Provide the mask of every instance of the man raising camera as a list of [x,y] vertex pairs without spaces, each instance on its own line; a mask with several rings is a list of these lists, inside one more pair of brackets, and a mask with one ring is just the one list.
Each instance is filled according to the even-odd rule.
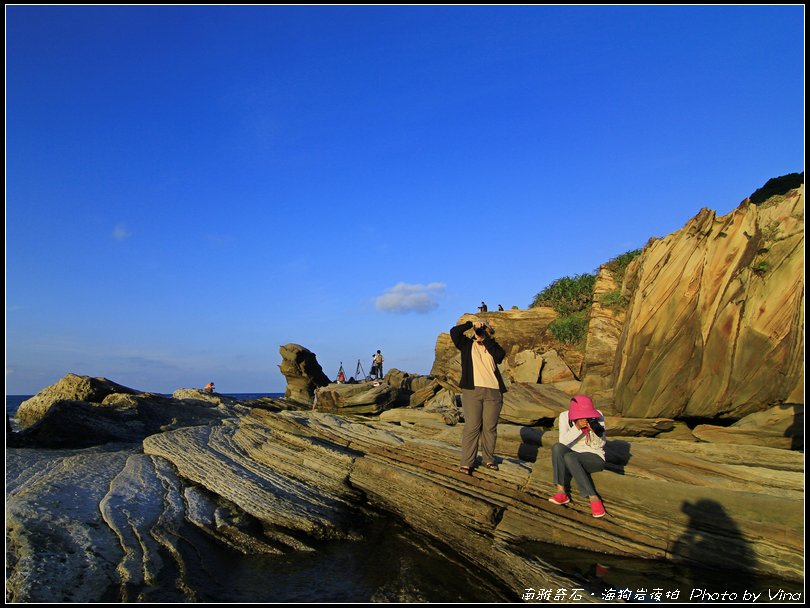
[[[506,389],[497,365],[505,358],[505,350],[493,339],[494,330],[484,321],[468,321],[454,327],[449,331],[454,345],[461,351],[461,373],[462,405],[465,421],[462,439],[462,447],[460,472],[470,475],[473,470],[480,440],[484,466],[490,469],[499,470],[495,460],[495,448],[499,415],[503,404],[502,394]],[[474,340],[463,333],[471,328],[474,330]]]

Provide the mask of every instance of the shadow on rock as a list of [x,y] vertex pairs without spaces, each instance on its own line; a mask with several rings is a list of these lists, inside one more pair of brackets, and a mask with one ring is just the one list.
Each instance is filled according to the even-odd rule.
[[748,541],[744,537],[733,520],[728,516],[721,504],[710,499],[702,499],[692,503],[686,501],[682,502],[681,511],[689,516],[686,530],[672,547],[673,559],[687,567],[707,567],[734,571],[737,576],[755,573],[756,560]]
[[804,406],[794,405],[793,408],[793,420],[789,427],[785,431],[784,435],[791,438],[791,450],[804,451]]
[[625,467],[629,462],[631,458],[631,443],[627,441],[610,439],[607,443],[605,448],[606,454],[606,469],[619,474],[624,475],[625,471]]

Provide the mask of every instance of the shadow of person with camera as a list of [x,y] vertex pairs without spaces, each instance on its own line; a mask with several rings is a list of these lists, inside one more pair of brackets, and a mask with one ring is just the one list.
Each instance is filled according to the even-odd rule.
[[695,585],[700,586],[706,577],[702,570],[707,566],[721,570],[733,570],[736,576],[752,575],[756,569],[756,559],[748,541],[719,502],[708,499],[701,499],[694,502],[684,501],[681,506],[681,511],[689,517],[686,530],[673,545],[671,551],[673,559],[681,570],[684,577]]
[[604,416],[595,408],[591,399],[585,395],[575,395],[570,401],[568,410],[560,413],[558,421],[559,431],[559,440],[552,448],[553,483],[557,486],[557,493],[548,500],[553,503],[563,505],[570,502],[570,479],[575,479],[580,493],[588,498],[593,517],[598,518],[603,517],[606,513],[602,502],[594,487],[591,474],[605,469],[605,447],[606,441]]

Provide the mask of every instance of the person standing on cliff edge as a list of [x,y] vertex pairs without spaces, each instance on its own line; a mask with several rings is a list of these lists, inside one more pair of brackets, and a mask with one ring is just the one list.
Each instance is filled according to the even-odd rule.
[[376,379],[381,380],[383,377],[383,366],[384,358],[382,355],[380,350],[377,350],[375,355],[373,355],[372,366],[372,375],[375,375]]
[[[468,475],[472,475],[480,441],[484,464],[488,469],[499,470],[495,460],[495,448],[497,437],[497,425],[503,402],[503,394],[506,388],[498,368],[505,355],[505,351],[492,337],[495,332],[486,322],[476,321],[468,321],[454,327],[449,331],[454,344],[461,352],[461,372],[462,406],[465,420],[462,441],[461,461],[459,471]],[[474,331],[474,340],[468,337],[463,333],[472,327]]]

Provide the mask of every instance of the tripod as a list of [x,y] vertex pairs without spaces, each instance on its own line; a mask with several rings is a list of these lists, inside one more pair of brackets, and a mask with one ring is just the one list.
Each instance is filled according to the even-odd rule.
[[[361,378],[366,379],[367,377],[365,372],[362,366],[361,361],[362,360],[358,359],[357,364],[355,375],[356,378]],[[361,374],[362,371],[362,376]]]

